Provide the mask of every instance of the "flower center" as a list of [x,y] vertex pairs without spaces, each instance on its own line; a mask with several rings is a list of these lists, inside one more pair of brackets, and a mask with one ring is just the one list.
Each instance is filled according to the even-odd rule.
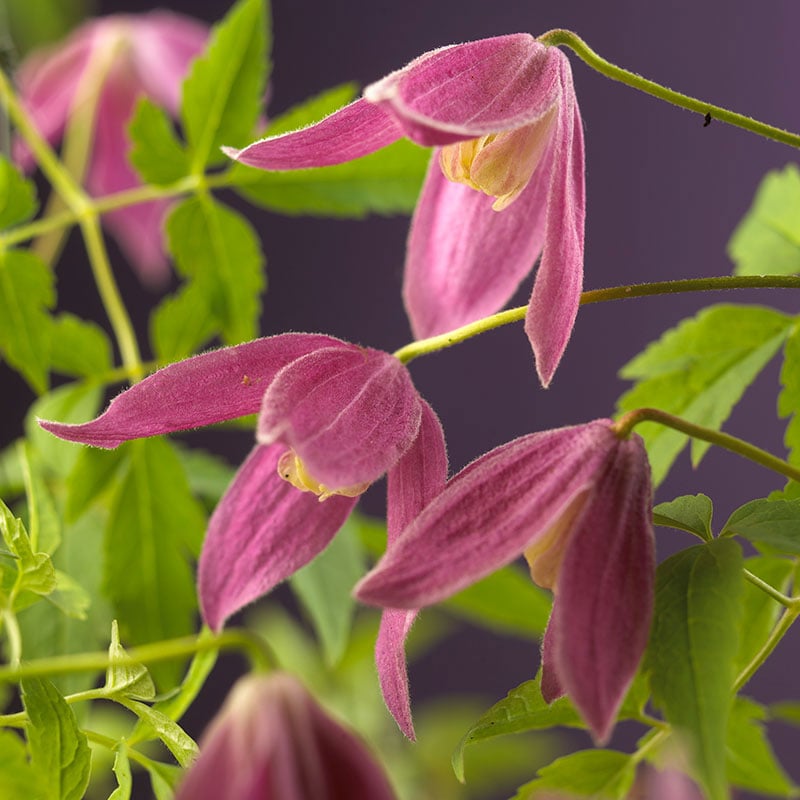
[[492,206],[495,211],[503,210],[515,200],[527,185],[540,162],[546,148],[557,110],[555,106],[536,122],[520,128],[448,145],[442,148],[440,154],[440,166],[445,177],[452,182],[463,183],[496,199]]
[[339,495],[350,497],[355,497],[363,493],[369,487],[369,483],[359,484],[354,486],[339,488],[330,488],[318,482],[308,473],[299,457],[290,449],[280,457],[277,467],[278,474],[285,480],[303,492],[311,492],[317,495],[321,502],[332,496]]

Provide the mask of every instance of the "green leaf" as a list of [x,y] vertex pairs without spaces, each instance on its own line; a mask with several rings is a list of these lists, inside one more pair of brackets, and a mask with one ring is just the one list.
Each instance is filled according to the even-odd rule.
[[30,678],[21,681],[23,703],[29,719],[27,730],[32,765],[41,776],[46,786],[46,800],[80,800],[89,782],[90,770],[90,751],[85,734],[79,729],[74,713],[61,695],[52,684],[45,680]]
[[322,646],[328,666],[334,666],[339,663],[347,644],[352,624],[355,607],[355,602],[351,594],[352,588],[365,571],[364,553],[353,525],[345,524],[324,551],[291,577],[291,586],[309,615]]
[[34,552],[31,547],[31,543],[22,521],[14,516],[5,504],[0,499],[0,534],[16,562],[17,576],[15,583],[15,594],[26,591],[41,595],[46,595],[53,591],[56,584],[55,571],[48,555],[42,552]]
[[[670,330],[621,369],[620,376],[638,383],[618,400],[618,412],[653,406],[714,430],[721,427],[744,392],[775,353],[788,334],[793,323],[792,318],[771,309],[754,306],[716,305],[707,308]],[[688,439],[686,435],[654,423],[646,423],[636,428],[645,440],[656,484],[660,483]],[[696,466],[710,445],[695,438],[691,444],[692,463]]]
[[[150,337],[156,358],[163,363],[171,363],[188,357],[193,354],[218,333],[221,325],[212,318],[207,300],[208,293],[213,290],[201,283],[190,282],[182,287],[177,293],[164,299],[153,312],[150,319]],[[182,246],[176,243],[177,249]]]
[[[346,83],[331,88],[309,98],[294,106],[287,111],[270,120],[264,136],[275,136],[308,126],[320,120],[353,101],[359,91],[355,83]],[[250,174],[250,169],[238,163],[233,169],[237,177],[239,169],[248,170],[241,174]]]
[[166,222],[169,246],[180,272],[192,280],[213,318],[220,327],[225,344],[234,344],[254,338],[258,333],[258,318],[260,311],[259,295],[264,285],[263,259],[258,238],[250,223],[238,213],[218,203],[209,195],[185,200],[173,209]]
[[48,369],[50,364],[51,320],[47,312],[55,303],[54,276],[47,266],[39,257],[28,251],[0,249],[0,308],[4,309],[0,317],[0,350],[10,366],[19,371],[38,394],[45,392],[48,385]]
[[769,706],[768,711],[770,718],[778,720],[785,723],[800,727],[800,702],[796,701],[782,701]]
[[723,528],[721,535],[734,535],[741,536],[753,542],[767,544],[786,554],[800,555],[800,500],[776,500],[758,499],[747,503],[733,512]]
[[66,481],[67,494],[66,505],[64,514],[67,521],[72,522],[76,520],[83,514],[111,483],[126,455],[126,449],[105,450],[85,447],[80,450]]
[[91,377],[112,369],[112,350],[108,336],[99,326],[92,322],[83,320],[69,313],[63,313],[53,319],[51,350],[50,354],[52,370],[66,375],[82,377]]
[[117,746],[115,760],[112,768],[118,782],[118,786],[107,800],[130,800],[132,789],[132,776],[129,759],[127,753],[127,748],[125,742],[120,742]]
[[760,705],[746,698],[739,697],[733,706],[728,729],[726,758],[728,777],[732,785],[758,794],[782,797],[795,797],[797,789],[778,761],[769,743],[763,723],[766,718],[766,710]]
[[253,133],[261,108],[269,66],[267,55],[269,49],[266,11],[264,0],[239,0],[220,23],[213,28],[206,53],[195,61],[183,86],[181,116],[185,133],[192,152],[192,171],[200,173],[207,163],[221,163],[224,159],[218,148],[223,145],[238,147],[244,146]]
[[133,712],[143,721],[153,729],[181,766],[186,768],[196,758],[198,751],[196,743],[177,723],[162,713],[141,702],[123,698],[118,701]]
[[[104,592],[113,604],[123,638],[135,644],[164,640],[193,632],[196,603],[193,575],[188,556],[197,554],[205,528],[205,517],[198,503],[191,495],[178,458],[166,439],[147,439],[128,443],[130,458],[112,503],[105,539]],[[152,672],[160,690],[178,683],[179,663],[154,665]]]
[[520,787],[512,800],[533,800],[543,796],[543,792],[561,792],[571,797],[590,797],[599,799],[621,800],[626,796],[635,779],[636,763],[630,755],[610,750],[596,749],[587,751],[579,751],[558,759],[547,766],[540,769],[536,779]]
[[192,492],[215,505],[220,499],[233,479],[235,470],[222,458],[200,449],[182,447],[178,446],[177,452],[187,476]]
[[163,109],[157,106],[148,98],[142,97],[138,102],[128,126],[128,134],[131,141],[131,148],[128,158],[145,184],[168,185],[189,174],[189,157],[175,133],[171,119]]
[[657,572],[654,620],[645,666],[650,670],[653,702],[663,710],[666,718],[683,738],[693,764],[710,800],[721,800],[728,797],[725,769],[725,742],[739,640],[742,588],[742,554],[737,542],[717,539],[705,545],[694,546],[662,562]]
[[184,773],[183,769],[172,765],[159,762],[149,761],[144,765],[149,774],[155,800],[174,800],[174,790]]
[[27,751],[23,740],[13,732],[3,729],[0,733],[0,796],[6,800],[45,800],[45,788],[42,775],[35,771],[27,759]]
[[655,506],[653,510],[653,520],[655,525],[674,528],[692,533],[705,541],[710,541],[713,537],[711,525],[712,521],[713,507],[712,501],[704,494],[680,496],[673,501],[661,503]]
[[763,179],[756,193],[753,204],[735,230],[728,244],[728,254],[735,264],[735,273],[741,275],[786,274],[800,272],[800,179],[800,173],[794,164],[789,164],[781,171],[771,171]]
[[111,641],[109,647],[109,657],[110,663],[107,669],[104,689],[110,694],[140,700],[152,700],[156,694],[155,686],[146,667],[142,664],[114,663],[127,658],[127,653],[120,643],[118,625],[117,620],[112,620],[112,626]]
[[25,481],[25,491],[29,522],[28,527],[32,547],[51,555],[56,551],[61,541],[61,520],[52,493],[43,476],[41,460],[28,442],[20,447],[22,458]]
[[91,604],[91,597],[86,590],[66,573],[56,570],[55,572],[56,582],[54,590],[45,598],[63,614],[77,620],[87,620],[87,612]]
[[495,631],[504,631],[528,638],[538,638],[543,634],[551,611],[552,601],[550,594],[534,585],[529,576],[514,566],[510,564],[458,593],[442,604],[445,608],[474,623]]
[[780,378],[782,388],[778,398],[778,413],[780,417],[789,419],[784,437],[784,442],[789,452],[788,460],[794,464],[800,463],[800,415],[796,413],[800,407],[800,325],[794,325],[785,343]]
[[34,216],[38,208],[35,185],[24,177],[5,156],[0,155],[0,229],[4,229],[26,221]]

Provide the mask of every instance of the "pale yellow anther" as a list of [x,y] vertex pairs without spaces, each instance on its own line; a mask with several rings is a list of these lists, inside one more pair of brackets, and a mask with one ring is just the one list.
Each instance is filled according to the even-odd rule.
[[321,502],[335,495],[351,497],[359,496],[369,487],[369,483],[334,489],[325,486],[314,479],[308,472],[300,459],[293,450],[288,450],[279,459],[277,469],[279,476],[301,491],[315,493]]

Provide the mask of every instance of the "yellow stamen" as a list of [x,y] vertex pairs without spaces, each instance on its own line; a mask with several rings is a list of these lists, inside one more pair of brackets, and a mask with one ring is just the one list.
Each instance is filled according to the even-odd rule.
[[277,468],[278,474],[285,480],[303,492],[311,492],[317,495],[321,502],[332,496],[339,495],[350,497],[355,497],[360,495],[369,487],[369,483],[334,489],[326,486],[315,480],[308,472],[300,459],[291,448],[280,457]]

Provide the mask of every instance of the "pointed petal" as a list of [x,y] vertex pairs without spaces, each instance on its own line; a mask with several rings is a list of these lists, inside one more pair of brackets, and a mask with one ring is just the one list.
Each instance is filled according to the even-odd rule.
[[648,463],[641,438],[633,435],[629,440],[619,442],[600,475],[579,519],[560,572],[553,612],[556,634],[553,643],[553,662],[560,682],[590,727],[596,741],[601,744],[609,738],[620,705],[636,672],[647,642],[652,614],[655,569],[654,536],[651,521],[652,493]]
[[551,614],[542,642],[541,659],[541,691],[543,699],[549,704],[566,693],[559,681],[554,661],[553,649],[556,636],[555,630],[557,623],[555,615]]
[[240,469],[211,517],[198,568],[198,589],[204,621],[214,630],[219,630],[232,614],[262,596],[321,552],[344,523],[356,503],[356,498],[336,496],[321,502],[313,495],[299,491],[277,475],[277,462],[286,447],[278,444],[269,447],[256,446]]
[[526,317],[525,328],[535,354],[537,370],[543,386],[548,386],[566,347],[577,313],[583,281],[585,202],[585,161],[582,123],[573,86],[569,62],[565,59],[561,64],[562,98],[551,148],[553,164],[546,218],[546,231],[541,263],[538,270]]
[[370,573],[356,586],[355,593],[361,601],[392,608],[417,608],[438,602],[510,562],[550,527],[577,494],[592,483],[597,469],[616,440],[609,420],[599,420],[584,425],[532,434],[501,446],[479,458],[459,473],[407,528]]
[[422,55],[404,68],[367,87],[363,96],[395,116],[409,138],[424,146],[437,146],[524,126],[539,120],[558,99],[559,62],[566,57],[556,48],[545,47],[528,34],[512,34],[438,49]]
[[402,130],[392,117],[376,106],[359,99],[311,126],[292,132],[260,140],[241,150],[223,148],[224,152],[232,158],[250,166],[271,170],[286,170],[333,165],[343,163],[376,151],[402,138]]
[[403,734],[412,741],[416,741],[411,712],[409,687],[405,651],[405,641],[418,612],[414,610],[387,609],[383,611],[375,648],[375,659],[382,694],[387,707]]
[[396,358],[384,352],[346,344],[333,348],[319,349],[293,361],[278,373],[265,393],[258,425],[257,438],[263,445],[279,440],[295,451],[314,480],[332,489],[373,482],[393,466],[414,441],[420,424],[420,399],[407,370]]
[[332,337],[314,334],[284,334],[210,352],[181,361],[163,368],[116,397],[102,415],[93,421],[75,425],[39,420],[42,427],[61,438],[104,448],[114,448],[124,441],[206,425],[258,412],[266,385],[285,364],[320,347],[329,348],[345,344]]
[[[422,338],[439,334],[497,312],[506,304],[530,270],[542,250],[548,187],[537,171],[528,186],[511,205],[499,212],[492,209],[494,199],[462,184],[453,183],[444,178],[435,154],[413,218],[408,243],[403,290],[405,303],[415,337]],[[546,169],[548,164],[541,164],[539,170]]]

